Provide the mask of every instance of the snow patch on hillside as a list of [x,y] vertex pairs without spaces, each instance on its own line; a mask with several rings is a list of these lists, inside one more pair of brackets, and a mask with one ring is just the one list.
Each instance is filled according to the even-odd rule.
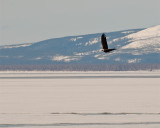
[[133,38],[134,40],[143,39],[147,39],[155,37],[160,37],[160,25],[152,27],[142,30],[142,31],[126,36],[129,38]]
[[10,56],[0,56],[0,58],[8,58]]
[[92,51],[86,52],[76,53],[75,51],[74,55],[79,56],[89,55],[99,52],[99,50],[94,50]]
[[78,37],[74,38],[71,38],[70,40],[75,42],[76,41],[79,39],[82,39],[84,37]]
[[34,59],[38,60],[41,60],[43,58],[41,57],[38,57]]
[[57,55],[53,57],[52,56],[51,60],[56,61],[61,61],[68,62],[76,60],[78,60],[82,57],[78,56],[67,56]]
[[90,41],[85,43],[85,46],[92,45],[98,43],[98,38],[94,38],[94,39]]
[[156,37],[148,39],[134,41],[131,43],[123,47],[123,49],[128,49],[129,48],[133,49],[142,48],[154,48],[154,47],[158,48],[156,47],[160,48],[160,37]]
[[152,51],[156,49],[156,52],[160,52],[159,48],[160,50],[160,25],[157,26],[149,28],[146,29],[136,33],[129,35],[124,38],[126,38],[130,39],[131,43],[121,48],[124,49],[135,49],[146,48],[148,50],[152,50]]
[[120,58],[119,57],[117,58],[113,59],[116,61],[120,61]]
[[140,59],[134,58],[136,59],[130,59],[129,58],[128,63],[137,63],[141,61],[141,59]]
[[0,49],[13,48],[26,47],[30,46],[34,43],[27,43],[25,44],[12,45],[9,45],[1,46]]
[[111,58],[105,55],[99,54],[95,55],[94,57],[100,60],[109,60]]
[[120,33],[126,34],[134,32],[135,31],[125,31],[123,32]]

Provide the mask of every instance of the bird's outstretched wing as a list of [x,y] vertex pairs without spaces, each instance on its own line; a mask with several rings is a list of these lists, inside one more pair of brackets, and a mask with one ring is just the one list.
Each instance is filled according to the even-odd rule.
[[103,33],[101,37],[101,42],[103,49],[108,49],[108,47],[106,37],[104,33]]

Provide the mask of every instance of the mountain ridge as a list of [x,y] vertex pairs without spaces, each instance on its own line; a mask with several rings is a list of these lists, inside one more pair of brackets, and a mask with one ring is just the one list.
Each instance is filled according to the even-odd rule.
[[0,47],[0,65],[5,65],[9,64],[11,65],[20,64],[24,65],[25,64],[120,64],[127,63],[141,64],[156,63],[160,63],[160,25],[149,28],[143,29],[134,29],[111,32],[105,33],[107,37],[109,48],[116,48],[115,52],[107,53],[99,52],[102,47],[100,41],[100,37],[102,33],[75,36],[71,36],[59,38],[55,38],[42,41],[34,43],[21,44],[17,45],[8,45]]

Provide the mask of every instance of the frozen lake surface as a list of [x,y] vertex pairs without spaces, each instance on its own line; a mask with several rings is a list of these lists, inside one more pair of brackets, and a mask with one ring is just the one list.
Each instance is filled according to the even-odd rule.
[[149,72],[140,71],[136,72],[0,72],[0,127],[5,128],[52,128],[50,127],[59,128],[160,128],[160,72]]

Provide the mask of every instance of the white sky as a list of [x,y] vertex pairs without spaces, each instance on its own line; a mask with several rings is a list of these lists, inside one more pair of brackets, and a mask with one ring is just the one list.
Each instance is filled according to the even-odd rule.
[[91,33],[108,32],[112,31],[123,30],[133,28],[140,28],[149,27],[160,24],[160,0],[0,0],[0,45],[5,44],[21,43],[41,41],[46,39],[66,36],[75,35],[87,34]]

